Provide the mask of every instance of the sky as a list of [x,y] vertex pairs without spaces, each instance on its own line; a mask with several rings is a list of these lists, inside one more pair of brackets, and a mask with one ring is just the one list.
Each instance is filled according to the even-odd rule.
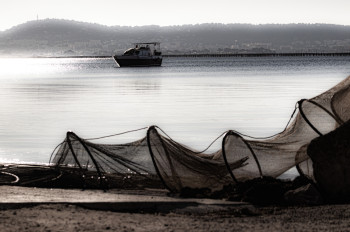
[[1,0],[0,5],[0,31],[8,29],[14,26],[31,20],[51,18],[72,20],[95,23],[111,26],[113,25],[130,26],[157,25],[163,26],[174,25],[210,23],[239,23],[262,24],[311,23],[324,23],[331,24],[350,25],[350,18],[349,14],[350,4],[350,0],[209,0],[127,0],[25,0]]

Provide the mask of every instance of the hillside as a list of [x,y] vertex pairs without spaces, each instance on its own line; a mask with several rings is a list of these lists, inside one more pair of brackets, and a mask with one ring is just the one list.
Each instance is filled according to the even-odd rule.
[[116,26],[111,27],[95,24],[66,20],[46,19],[37,21],[30,21],[0,33],[0,55],[78,55],[110,55],[121,52],[130,46],[131,42],[150,41],[161,41],[164,54],[191,53],[234,53],[267,52],[273,51],[278,52],[350,52],[350,26],[346,26],[322,24],[253,25],[247,24],[205,24],[161,27],[157,26],[124,27]]

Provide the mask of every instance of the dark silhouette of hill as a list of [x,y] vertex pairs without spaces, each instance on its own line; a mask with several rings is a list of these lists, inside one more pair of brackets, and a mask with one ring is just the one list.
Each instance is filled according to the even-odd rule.
[[120,52],[129,47],[131,42],[150,41],[161,41],[164,53],[180,53],[239,52],[248,52],[253,49],[261,49],[260,51],[292,52],[309,51],[350,51],[350,26],[322,24],[268,24],[262,25],[240,24],[207,24],[172,26],[140,26],[136,27],[118,26],[106,26],[89,23],[66,20],[46,19],[47,20],[32,21],[19,25],[0,33],[0,54],[60,55],[64,54],[91,55],[110,55],[116,52]]
[[4,36],[10,39],[15,40],[37,40],[60,41],[70,41],[68,42],[85,41],[103,39],[110,38],[113,33],[109,27],[96,24],[92,24],[80,22],[72,21],[50,19],[50,20],[31,21],[14,27],[4,32]]

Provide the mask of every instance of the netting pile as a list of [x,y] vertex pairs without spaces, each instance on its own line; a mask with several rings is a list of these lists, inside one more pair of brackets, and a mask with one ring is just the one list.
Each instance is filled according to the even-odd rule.
[[284,131],[272,137],[261,139],[253,138],[232,130],[224,133],[221,149],[210,154],[205,152],[198,152],[175,141],[168,136],[159,128],[155,126],[148,127],[147,136],[137,141],[125,144],[110,144],[94,143],[90,140],[81,138],[72,132],[68,132],[65,139],[54,152],[50,168],[56,173],[55,177],[45,181],[57,186],[115,188],[131,188],[164,187],[173,192],[178,192],[185,188],[205,188],[212,191],[221,189],[225,185],[237,183],[261,177],[277,177],[293,167],[297,167],[299,173],[313,179],[312,165],[306,151],[310,142],[315,138],[331,131],[350,119],[350,77],[349,77],[331,89],[320,95],[311,99],[299,101],[291,119]]

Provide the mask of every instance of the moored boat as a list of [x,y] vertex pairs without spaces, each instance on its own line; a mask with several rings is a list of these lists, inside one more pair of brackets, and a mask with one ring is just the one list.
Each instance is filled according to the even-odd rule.
[[158,42],[149,42],[145,43],[133,43],[134,47],[129,49],[125,51],[123,55],[117,55],[113,56],[114,59],[120,67],[138,67],[157,66],[161,66],[162,62],[162,55],[160,49],[160,43]]

